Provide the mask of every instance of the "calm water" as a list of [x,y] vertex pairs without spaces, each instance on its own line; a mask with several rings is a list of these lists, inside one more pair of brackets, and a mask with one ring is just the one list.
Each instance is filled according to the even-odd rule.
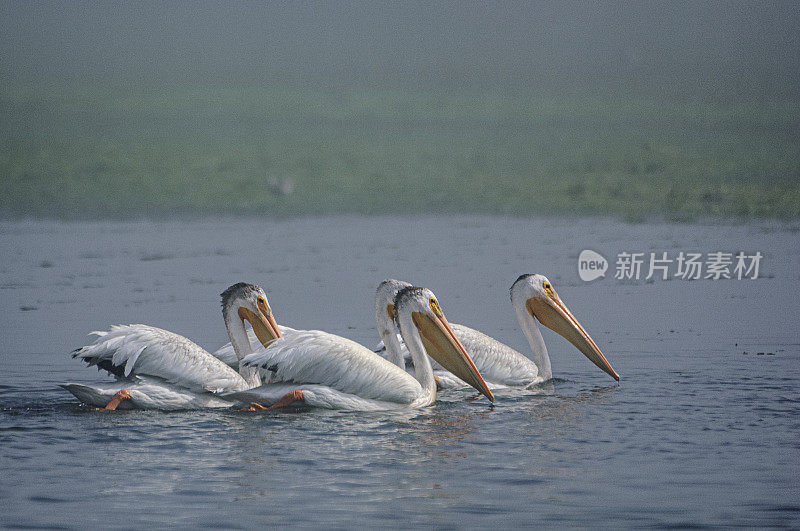
[[[220,527],[296,524],[431,526],[637,526],[800,525],[800,335],[798,331],[800,236],[796,226],[767,223],[743,225],[633,225],[601,220],[518,220],[476,217],[440,218],[347,218],[141,223],[92,223],[8,222],[0,224],[0,311],[4,330],[0,358],[0,524],[7,526],[122,527],[153,525]],[[322,328],[373,346],[377,340],[372,313],[373,289],[384,277],[398,277],[434,289],[449,320],[472,325],[525,352],[528,348],[511,311],[507,289],[518,274],[544,272],[623,378],[617,385],[560,337],[545,330],[556,380],[535,391],[498,391],[495,407],[465,391],[446,394],[430,409],[379,414],[302,410],[248,414],[232,412],[100,412],[82,407],[56,384],[67,381],[94,382],[108,377],[69,358],[68,352],[86,342],[86,332],[117,323],[145,322],[178,332],[213,350],[226,341],[217,295],[232,282],[247,281],[264,285],[279,322],[300,328]],[[614,263],[618,252],[741,251],[764,254],[758,280],[613,280]],[[577,275],[577,255],[586,247],[600,252],[613,263],[605,279],[585,284]]]

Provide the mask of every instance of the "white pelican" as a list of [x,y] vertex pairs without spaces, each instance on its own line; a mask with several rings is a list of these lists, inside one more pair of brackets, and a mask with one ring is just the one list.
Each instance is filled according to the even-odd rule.
[[[409,283],[394,279],[386,279],[380,283],[376,291],[375,300],[375,319],[379,335],[383,342],[376,351],[384,349],[387,360],[401,368],[405,368],[405,358],[408,352],[401,340],[401,336],[396,333],[394,301],[398,293],[403,289],[413,286]],[[433,369],[442,369],[438,365]]]
[[[400,334],[396,332],[394,317],[394,299],[400,290],[413,285],[409,283],[393,279],[387,279],[380,283],[376,291],[375,300],[375,319],[379,334],[383,340],[374,351],[379,353],[392,363],[401,368],[405,368],[405,358],[411,358],[402,340]],[[211,354],[232,367],[239,368],[239,361],[230,342]],[[296,330],[278,324],[279,328],[284,335],[290,335],[282,342],[294,340]],[[432,364],[434,371],[441,371],[442,367],[433,359]],[[276,382],[276,376],[272,373],[267,379],[272,382]],[[251,330],[248,332],[251,342],[256,340]],[[466,385],[460,379],[458,385]]]
[[463,347],[453,333],[433,293],[425,288],[406,287],[397,294],[394,307],[400,332],[410,352],[415,371],[414,377],[360,344],[345,338],[320,331],[287,330],[283,338],[270,346],[246,357],[241,364],[268,370],[279,382],[224,395],[240,401],[282,407],[300,400],[311,406],[335,409],[376,410],[404,407],[425,407],[436,400],[436,384],[428,355],[493,401],[494,397]]
[[[406,358],[410,359],[410,355],[404,343],[400,334],[396,332],[394,316],[394,299],[400,290],[407,287],[412,287],[411,283],[393,279],[386,279],[380,283],[376,291],[375,300],[375,319],[379,334],[383,340],[374,351],[392,363],[409,372],[413,372],[413,365],[406,367]],[[434,373],[436,383],[440,389],[466,386],[467,384],[445,369],[433,359],[429,359]],[[232,367],[239,367],[239,361],[230,342],[211,354]],[[303,336],[296,336],[297,331],[278,324],[280,330],[285,336],[281,343],[295,341],[298,337],[302,339]],[[280,383],[279,376],[262,368],[264,379],[270,383]],[[251,341],[256,340],[252,330],[248,331]]]
[[[521,275],[510,288],[512,304],[521,328],[531,347],[533,360],[491,337],[471,328],[458,324],[452,324],[452,330],[464,346],[491,389],[503,386],[525,386],[542,382],[552,378],[551,363],[537,321],[566,338],[596,365],[616,380],[621,379],[600,351],[596,344],[563,303],[546,277],[538,274]],[[377,310],[390,295],[392,290],[406,283],[390,279],[381,284],[386,290],[380,301],[376,300],[376,319],[382,321],[378,327],[388,358],[402,368],[404,363],[400,345],[391,322],[391,307],[382,313]],[[465,384],[436,370],[440,387],[461,387]],[[379,286],[378,297],[382,294]]]
[[[118,407],[169,410],[208,407],[229,407],[236,403],[217,395],[221,393],[244,390],[261,384],[258,370],[243,366],[237,372],[185,337],[168,331],[145,325],[113,325],[108,332],[92,332],[99,337],[91,344],[75,350],[73,356],[117,376],[118,382],[93,387],[71,383],[62,386],[86,404],[113,410]],[[248,321],[261,344],[266,347],[281,336],[264,292],[259,286],[239,282],[221,293],[224,321],[235,352],[239,360],[253,352],[244,323]]]

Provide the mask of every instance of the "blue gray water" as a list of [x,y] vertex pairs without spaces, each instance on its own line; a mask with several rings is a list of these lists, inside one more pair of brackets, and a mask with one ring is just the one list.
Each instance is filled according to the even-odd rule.
[[[603,220],[525,220],[479,217],[345,218],[118,223],[0,222],[0,313],[4,329],[0,351],[0,525],[14,527],[251,527],[257,525],[398,526],[643,526],[800,525],[800,333],[797,326],[800,237],[797,226],[766,222],[741,225],[627,224]],[[443,394],[435,407],[389,414],[297,410],[248,414],[232,412],[100,412],[81,406],[56,384],[68,381],[93,382],[109,378],[69,358],[68,352],[87,341],[86,333],[116,323],[149,323],[178,332],[213,350],[226,341],[217,295],[232,282],[247,281],[264,285],[278,321],[298,328],[323,328],[372,346],[377,340],[372,314],[373,288],[385,277],[402,278],[434,289],[449,320],[477,327],[524,352],[528,348],[511,311],[507,289],[519,273],[546,273],[567,305],[595,339],[623,380],[617,385],[559,336],[545,330],[556,380],[538,389],[498,391],[495,406],[465,390]],[[585,248],[596,250],[613,262],[618,252],[760,251],[764,256],[758,280],[614,280],[612,266],[605,278],[586,284],[577,275],[577,256]]]

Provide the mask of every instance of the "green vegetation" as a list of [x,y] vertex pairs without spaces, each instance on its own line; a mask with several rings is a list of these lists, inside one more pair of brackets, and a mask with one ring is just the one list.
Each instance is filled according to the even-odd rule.
[[[643,97],[520,94],[500,95],[418,92],[227,90],[208,88],[172,91],[36,93],[7,89],[0,96],[0,213],[6,217],[27,216],[82,218],[178,215],[290,215],[340,213],[464,212],[515,215],[613,215],[635,220],[656,216],[689,221],[699,216],[800,218],[800,106],[786,102],[729,103],[692,102]],[[289,179],[296,185],[292,194],[277,197],[270,190],[271,179]]]

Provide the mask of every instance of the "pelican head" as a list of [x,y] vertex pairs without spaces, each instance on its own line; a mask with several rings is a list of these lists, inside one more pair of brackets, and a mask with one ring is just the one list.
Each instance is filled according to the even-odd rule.
[[597,366],[619,382],[620,377],[614,370],[601,352],[596,344],[568,309],[553,288],[551,283],[544,275],[536,274],[527,274],[519,277],[512,286],[510,292],[513,305],[523,304],[528,313],[536,320],[565,338]]
[[376,291],[375,304],[375,310],[376,320],[379,326],[383,325],[386,329],[386,333],[394,333],[394,321],[395,315],[394,304],[394,300],[398,292],[403,289],[412,286],[410,283],[393,279],[386,279],[380,283]]
[[226,289],[221,295],[223,312],[226,322],[236,316],[244,323],[245,320],[249,322],[259,340],[265,348],[282,336],[281,332],[274,318],[265,293],[261,287],[253,284],[243,283],[237,283]]
[[429,289],[417,287],[405,287],[398,292],[394,301],[395,316],[401,332],[404,336],[411,324],[416,328],[426,352],[430,356],[446,369],[475,388],[493,402],[494,397],[465,349],[455,335],[449,323],[445,317],[433,292]]

